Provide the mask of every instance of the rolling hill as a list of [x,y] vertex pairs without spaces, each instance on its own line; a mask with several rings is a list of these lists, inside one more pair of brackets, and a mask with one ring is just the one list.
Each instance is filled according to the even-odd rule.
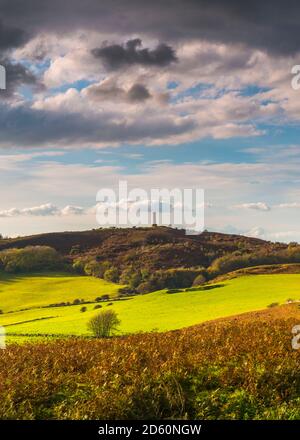
[[117,338],[95,340],[71,339],[24,345],[12,344],[5,350],[0,350],[1,419],[49,419],[138,420],[198,419],[202,420],[231,419],[271,419],[299,420],[300,416],[299,405],[299,362],[300,350],[293,350],[291,344],[293,326],[299,324],[300,310],[297,303],[266,310],[218,320],[179,330],[162,333],[140,334]]
[[0,251],[9,248],[22,248],[28,246],[50,246],[71,259],[79,255],[88,255],[95,258],[99,261],[109,261],[119,267],[127,266],[132,263],[137,267],[147,267],[153,270],[168,268],[200,266],[208,267],[213,260],[221,256],[235,252],[245,253],[263,251],[270,253],[288,248],[286,244],[268,242],[263,240],[237,235],[225,234],[205,231],[197,235],[186,235],[185,230],[176,229],[168,227],[152,227],[150,228],[112,228],[78,232],[49,233],[17,238],[0,240]]
[[95,298],[103,295],[116,296],[121,285],[110,283],[104,280],[86,276],[79,276],[68,273],[50,273],[39,274],[21,274],[17,275],[1,274],[0,283],[0,308],[4,313],[18,311],[22,309],[35,309],[55,304],[68,302],[73,303],[74,300],[95,301]]
[[[244,276],[197,288],[179,290],[175,293],[171,293],[167,290],[160,291],[124,299],[115,298],[117,285],[106,283],[101,280],[89,277],[55,276],[47,275],[7,277],[6,283],[1,285],[0,298],[0,303],[3,310],[10,312],[0,315],[0,324],[5,326],[10,341],[19,336],[23,336],[27,339],[41,335],[88,336],[87,323],[90,318],[100,311],[94,306],[102,306],[101,311],[109,307],[115,310],[121,320],[120,334],[171,330],[186,327],[214,319],[267,308],[272,303],[284,304],[288,300],[300,300],[300,274],[285,274]],[[52,303],[63,301],[72,301],[78,297],[92,302],[85,305],[87,310],[83,313],[81,310],[82,304],[57,307],[44,307]],[[113,296],[110,300],[95,303],[95,297],[107,292]],[[31,309],[19,311],[25,306]]]
[[[150,293],[131,296],[134,292],[120,292],[120,285],[96,277],[76,275],[69,264],[67,274],[58,271],[34,273],[8,273],[0,270],[0,325],[5,325],[9,338],[31,338],[42,335],[58,336],[87,335],[87,322],[100,309],[110,307],[117,312],[121,321],[120,334],[178,329],[209,320],[265,308],[272,303],[284,303],[289,299],[299,300],[300,264],[262,266],[239,270],[216,279],[211,279],[208,284],[171,293],[161,287]],[[162,227],[118,229],[113,228],[79,232],[53,233],[10,239],[1,239],[0,244],[0,251],[12,248],[28,248],[28,246],[52,246],[62,255],[65,261],[71,263],[78,258],[92,258],[96,265],[105,260],[122,272],[128,267],[140,270],[146,268],[150,276],[156,270],[175,268],[190,268],[201,265],[207,266],[218,257],[235,255],[240,256],[262,252],[268,256],[289,248],[286,244],[268,242],[254,238],[209,232],[206,231],[198,235],[186,235],[184,230]],[[98,301],[103,295],[107,297],[107,301]],[[167,276],[174,277],[172,270]]]

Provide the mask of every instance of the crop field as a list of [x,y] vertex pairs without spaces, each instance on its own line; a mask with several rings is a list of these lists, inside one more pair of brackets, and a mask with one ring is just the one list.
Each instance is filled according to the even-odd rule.
[[[111,294],[111,300],[98,303],[102,306],[100,310],[104,310],[110,308],[116,311],[121,321],[119,334],[155,331],[164,331],[182,328],[215,319],[267,308],[272,303],[284,304],[289,299],[300,300],[300,274],[252,275],[223,281],[216,284],[200,288],[170,293],[163,291],[117,300],[116,295],[119,286],[96,278],[67,275],[54,275],[47,274],[33,276],[6,276],[0,283],[0,307],[4,312],[0,317],[0,325],[4,325],[9,341],[23,341],[29,339],[35,340],[43,336],[89,335],[87,328],[87,323],[91,317],[99,311],[95,309],[96,303],[86,304],[86,312],[81,312],[82,305],[74,305],[58,307],[44,307],[50,304],[65,301],[72,301],[77,298],[92,301],[103,294]],[[30,310],[19,310],[25,308]]]

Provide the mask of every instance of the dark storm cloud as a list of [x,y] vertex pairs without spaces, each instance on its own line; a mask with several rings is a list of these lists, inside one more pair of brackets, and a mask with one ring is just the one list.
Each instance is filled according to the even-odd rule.
[[115,44],[93,49],[91,53],[95,56],[93,57],[102,59],[106,67],[111,70],[116,70],[124,67],[125,66],[135,65],[152,66],[164,67],[177,60],[175,53],[172,47],[162,43],[158,45],[155,49],[143,48],[141,39],[128,40],[124,45]]
[[3,52],[13,48],[16,48],[23,45],[26,42],[29,37],[23,30],[18,28],[5,26],[1,20],[0,21],[0,52]]
[[11,51],[16,48],[21,47],[28,41],[29,35],[20,28],[6,25],[0,20],[0,65],[5,67],[6,71],[6,90],[1,90],[0,99],[6,99],[12,96],[19,86],[26,85],[37,86],[38,82],[37,78],[35,76],[28,68],[21,64],[12,62],[10,55]]
[[120,35],[137,34],[147,34],[162,41],[173,42],[193,38],[226,43],[241,43],[251,47],[263,49],[272,53],[283,54],[292,54],[300,50],[300,2],[296,0],[283,1],[279,0],[254,0],[246,2],[239,0],[163,0],[144,1],[140,0],[68,0],[63,1],[57,0],[25,0],[0,0],[0,15],[5,25],[24,29],[29,32],[73,32],[77,29],[91,29]]
[[21,147],[64,146],[88,145],[98,143],[112,144],[131,143],[138,143],[148,139],[162,141],[170,137],[188,133],[195,128],[195,122],[184,118],[179,122],[168,116],[163,116],[156,118],[141,118],[130,122],[115,119],[113,115],[104,114],[102,115],[86,116],[79,113],[67,113],[60,111],[37,110],[24,105],[22,106],[10,107],[0,104],[0,124],[1,130],[0,147],[6,147],[17,145]]
[[126,101],[135,103],[144,101],[152,97],[145,85],[136,83],[128,90],[126,90],[113,84],[108,84],[93,85],[88,88],[86,92],[89,98],[100,101]]
[[151,96],[148,90],[144,85],[140,84],[134,84],[130,89],[128,92],[128,99],[133,102],[137,102],[144,101],[150,98]]
[[18,88],[19,86],[26,85],[34,87],[36,89],[41,89],[42,87],[37,78],[28,68],[23,65],[19,63],[12,63],[8,58],[0,59],[0,65],[4,66],[6,70],[6,90],[1,90],[0,99],[6,99],[11,97]]

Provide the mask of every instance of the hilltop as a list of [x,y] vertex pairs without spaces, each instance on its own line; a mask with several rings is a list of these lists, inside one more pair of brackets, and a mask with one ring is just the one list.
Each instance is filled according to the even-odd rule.
[[243,254],[265,251],[267,253],[277,252],[287,248],[286,244],[268,242],[260,239],[236,235],[205,231],[197,235],[186,235],[185,230],[161,226],[163,227],[133,228],[120,228],[94,229],[89,231],[48,233],[16,238],[0,240],[0,251],[9,248],[23,248],[29,246],[50,246],[65,256],[89,256],[94,257],[99,261],[109,261],[118,266],[128,266],[128,264],[134,264],[139,267],[147,267],[153,270],[182,267],[194,267],[199,266],[208,267],[215,259],[237,251]]

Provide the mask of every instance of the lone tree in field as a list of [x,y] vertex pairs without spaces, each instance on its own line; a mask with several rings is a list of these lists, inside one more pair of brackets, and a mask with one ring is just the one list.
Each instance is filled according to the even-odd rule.
[[116,313],[112,310],[107,310],[102,312],[91,318],[88,324],[88,329],[98,338],[102,337],[102,338],[111,336],[113,332],[117,330],[118,326],[120,325],[120,321]]

